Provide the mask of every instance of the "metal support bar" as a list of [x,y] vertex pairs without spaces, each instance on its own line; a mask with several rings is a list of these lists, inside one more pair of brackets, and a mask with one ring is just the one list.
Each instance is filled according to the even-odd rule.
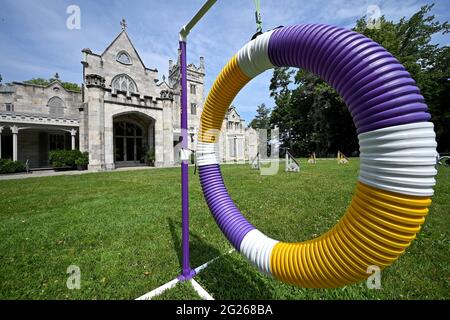
[[[181,99],[181,146],[182,150],[188,150],[188,137],[187,92],[187,64],[186,53],[187,37],[192,29],[197,23],[216,2],[218,0],[208,0],[192,19],[181,29],[179,34],[180,38],[179,42],[180,56],[180,69]],[[190,262],[189,233],[189,199],[188,160],[184,157],[181,162],[181,180],[182,202],[182,274],[178,277],[182,281],[190,280],[195,274],[195,270],[191,269]]]
[[218,0],[208,0],[201,8],[193,18],[185,25],[183,27],[179,32],[180,36],[180,41],[184,41],[185,42],[187,41],[187,37],[193,28],[198,22],[209,10],[217,1]]
[[263,32],[262,31],[262,20],[260,10],[260,0],[255,0],[255,19],[257,28],[256,29],[257,33]]

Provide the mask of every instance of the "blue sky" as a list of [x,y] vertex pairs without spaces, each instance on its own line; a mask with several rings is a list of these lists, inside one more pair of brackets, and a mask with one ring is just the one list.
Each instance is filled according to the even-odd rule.
[[[48,78],[58,72],[62,81],[82,83],[81,50],[86,47],[100,54],[120,31],[119,21],[124,17],[128,24],[127,31],[140,55],[147,67],[159,69],[160,76],[167,75],[168,59],[176,59],[178,43],[178,32],[181,26],[186,23],[205,0],[169,0],[163,1],[149,0],[109,1],[69,0],[0,0],[0,72],[4,82],[19,81],[37,77]],[[188,61],[198,64],[198,56],[204,56],[207,70],[206,86],[208,90],[220,70],[233,54],[250,39],[255,31],[253,0],[219,0],[210,12],[197,26],[189,37]],[[311,1],[299,0],[261,0],[261,6],[264,30],[278,26],[300,23],[327,23],[351,28],[357,19],[365,15],[369,5],[378,5],[382,14],[391,20],[397,20],[404,16],[408,17],[429,1],[413,0],[322,0]],[[257,105],[263,102],[268,106],[274,106],[268,90],[271,72],[269,71],[254,80],[239,94],[234,103],[243,117],[248,121],[253,118]],[[81,30],[70,30],[66,28],[67,13],[66,8],[73,3],[81,8]],[[450,0],[437,0],[434,13],[440,21],[450,20]],[[435,37],[434,42],[450,45],[450,41],[448,35]]]

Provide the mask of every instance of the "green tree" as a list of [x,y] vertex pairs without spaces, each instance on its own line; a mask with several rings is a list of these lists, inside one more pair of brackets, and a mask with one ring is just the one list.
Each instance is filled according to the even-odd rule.
[[253,120],[251,121],[250,126],[254,129],[269,129],[270,127],[270,108],[266,107],[266,106],[263,102],[262,104],[258,106],[256,110],[257,114]]
[[292,114],[300,120],[295,122],[292,131],[296,134],[292,134],[293,140],[291,149],[297,154],[305,156],[315,151],[318,156],[331,156],[341,151],[349,155],[358,150],[358,144],[356,132],[353,122],[344,102],[331,86],[321,79],[313,74],[304,70],[299,70],[295,77],[295,83],[299,85],[293,90],[291,104],[293,109]]
[[69,82],[62,82],[62,86],[67,90],[75,91],[77,92],[81,92],[81,88],[78,84]]
[[273,74],[270,85],[270,96],[274,98],[275,102],[275,106],[271,114],[270,122],[271,126],[278,126],[281,143],[281,148],[290,148],[292,140],[290,136],[292,132],[291,128],[293,127],[295,121],[299,121],[292,114],[291,102],[290,102],[292,93],[289,87],[293,82],[293,74],[296,72],[292,69],[284,67],[274,68]]
[[368,28],[365,19],[358,20],[354,30],[363,34],[381,44],[403,64],[419,87],[431,114],[437,135],[438,148],[439,152],[450,152],[450,125],[450,112],[447,106],[449,96],[450,60],[450,47],[431,43],[432,36],[436,34],[447,34],[450,30],[450,26],[447,21],[443,22],[436,21],[435,16],[430,14],[435,4],[421,6],[419,11],[412,15],[409,19],[403,18],[397,23],[381,18],[381,29],[374,29]]
[[[314,74],[300,69],[295,76],[294,88],[290,91],[291,77],[287,68],[279,68],[274,71],[270,87],[271,93],[275,101],[275,106],[272,112],[271,123],[279,126],[284,145],[290,147],[296,154],[306,155],[314,151],[319,155],[323,156],[335,154],[338,150],[350,155],[358,152],[356,129],[344,103],[334,89]],[[446,105],[449,101],[450,53],[449,47],[431,43],[431,37],[437,33],[449,33],[449,26],[447,22],[441,23],[435,20],[434,15],[429,15],[434,5],[426,5],[408,19],[403,17],[397,24],[381,16],[379,29],[368,28],[365,18],[358,19],[354,30],[361,33],[379,43],[400,61],[415,80],[423,95],[427,104],[436,128],[438,147],[439,152],[449,151],[450,145],[450,112]]]
[[23,81],[23,83],[37,85],[41,86],[45,86],[49,85],[50,82],[48,80],[41,78],[34,78],[30,80]]

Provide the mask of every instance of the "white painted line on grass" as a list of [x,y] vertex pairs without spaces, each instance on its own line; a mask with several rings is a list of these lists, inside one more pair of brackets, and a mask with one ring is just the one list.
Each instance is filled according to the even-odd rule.
[[172,288],[176,286],[176,285],[179,281],[180,280],[176,278],[169,282],[157,288],[152,291],[147,293],[136,299],[134,300],[151,300],[152,298],[161,294],[165,291]]
[[194,289],[203,300],[214,300],[214,298],[202,287],[201,286],[196,280],[192,279],[191,278],[191,283]]
[[[150,300],[154,297],[162,294],[163,292],[176,286],[176,285],[180,280],[177,278],[145,294],[140,297],[134,300]],[[196,281],[192,279],[192,283],[194,288],[197,292],[203,299],[210,300],[214,300]],[[235,251],[235,249],[230,249],[229,251],[213,259],[198,267],[194,269],[196,275],[200,273],[203,270],[210,264],[218,259],[224,255],[229,254]],[[205,297],[209,297],[212,299],[205,298],[201,295],[205,293]],[[202,290],[202,293],[201,293],[197,290]],[[197,285],[199,289],[196,288],[196,284]]]
[[196,268],[195,269],[195,273],[197,274],[207,267],[210,264],[217,260],[224,255],[229,254],[235,251],[235,249],[231,249],[226,253],[215,258]]

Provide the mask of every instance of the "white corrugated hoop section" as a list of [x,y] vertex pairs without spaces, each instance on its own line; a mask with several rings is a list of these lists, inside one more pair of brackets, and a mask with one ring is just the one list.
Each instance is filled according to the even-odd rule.
[[219,147],[218,143],[210,143],[198,141],[196,150],[196,154],[197,166],[204,166],[214,164],[218,164],[220,163],[219,154]]
[[272,239],[268,237],[258,230],[254,229],[246,234],[241,243],[240,248],[240,252],[252,263],[257,266],[258,269],[268,275],[271,275],[270,264],[271,254],[274,247],[279,241]]
[[380,129],[365,133],[359,135],[360,153],[361,163],[359,181],[366,184],[380,189],[408,195],[419,196],[432,196],[435,183],[434,177],[437,172],[435,167],[437,154],[434,127],[431,122],[421,122],[395,126]]
[[255,39],[249,42],[237,52],[237,60],[240,68],[249,78],[253,78],[266,70],[274,67],[269,58],[268,51],[269,41],[273,31],[269,31],[259,36]]

